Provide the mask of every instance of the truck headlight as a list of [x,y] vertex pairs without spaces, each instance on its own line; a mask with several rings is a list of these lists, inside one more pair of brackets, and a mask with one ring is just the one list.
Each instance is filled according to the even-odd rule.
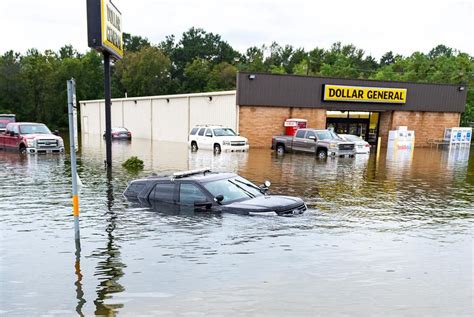
[[34,139],[27,139],[27,147],[34,147],[35,142]]
[[221,144],[226,145],[230,146],[230,141],[222,141],[224,142]]
[[337,144],[330,144],[329,147],[333,149],[336,149],[337,148]]
[[59,147],[64,147],[64,143],[63,139],[59,139],[58,141]]

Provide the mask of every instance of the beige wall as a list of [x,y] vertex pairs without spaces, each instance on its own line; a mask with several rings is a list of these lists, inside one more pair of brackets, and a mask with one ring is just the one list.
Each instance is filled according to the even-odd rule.
[[[190,128],[196,124],[212,124],[225,125],[238,131],[238,108],[235,104],[235,91],[195,94],[113,99],[111,109],[112,127],[126,127],[131,131],[134,138],[150,139],[156,141],[181,142],[187,142]],[[105,109],[103,100],[95,100],[93,101],[80,101],[82,134],[103,135],[105,128]]]

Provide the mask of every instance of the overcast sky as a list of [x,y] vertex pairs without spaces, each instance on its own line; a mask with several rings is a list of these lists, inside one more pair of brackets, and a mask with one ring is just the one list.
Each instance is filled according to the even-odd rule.
[[[177,38],[192,26],[202,28],[209,32],[217,33],[234,48],[242,52],[251,46],[269,45],[273,40],[282,45],[287,44],[308,49],[316,47],[327,48],[337,41],[347,44],[352,43],[378,59],[387,51],[408,55],[416,51],[427,52],[439,43],[474,55],[474,0],[435,0],[425,1],[409,0],[376,1],[368,0],[340,1],[264,0],[194,0],[114,0],[115,5],[122,11],[123,31],[146,37],[153,43],[159,43],[166,35],[175,34]],[[86,52],[87,45],[86,0],[0,0],[0,55],[10,49],[23,53],[29,48],[58,50],[64,44],[71,44],[81,52]]]

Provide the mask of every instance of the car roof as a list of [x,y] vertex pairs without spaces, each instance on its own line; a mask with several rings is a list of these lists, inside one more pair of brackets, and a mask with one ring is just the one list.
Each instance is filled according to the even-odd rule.
[[324,132],[328,132],[330,131],[326,129],[322,129],[306,128],[302,128],[297,130],[312,131],[317,131]]
[[210,129],[219,128],[228,128],[233,129],[227,126],[219,125],[196,125],[192,127],[195,128],[212,128]]
[[9,123],[9,125],[46,125],[43,123],[27,122],[13,122]]
[[[173,174],[184,173],[187,173],[185,172],[171,173],[167,172],[163,172],[159,174],[153,174],[145,178],[134,180],[130,183],[140,182],[161,181],[173,181],[177,180],[182,181],[194,181],[202,183],[223,179],[237,177],[238,175],[234,173],[220,172],[212,172],[208,170],[206,172],[198,173],[194,173],[189,175],[177,176]],[[192,172],[191,170],[187,172]]]

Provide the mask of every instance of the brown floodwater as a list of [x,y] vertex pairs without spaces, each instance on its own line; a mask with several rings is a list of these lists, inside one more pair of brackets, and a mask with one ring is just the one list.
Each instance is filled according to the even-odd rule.
[[[0,151],[0,316],[76,316],[105,315],[142,316],[365,315],[471,315],[473,310],[474,150],[454,150],[417,149],[412,153],[387,153],[385,148],[377,160],[376,155],[320,160],[311,155],[287,154],[280,156],[267,149],[251,149],[249,153],[190,152],[185,144],[159,143],[136,139],[131,142],[113,142],[114,165],[111,176],[104,170],[105,144],[100,137],[85,137],[78,155],[78,172],[83,185],[80,190],[81,232],[80,246],[75,244],[71,200],[70,161],[67,155],[22,155]],[[305,200],[309,208],[305,214],[291,217],[190,213],[169,213],[129,203],[121,195],[128,181],[157,171],[194,169],[208,166],[217,171],[234,171],[258,184],[267,179],[272,182],[271,192],[299,196]],[[121,163],[133,154],[145,161],[145,170],[135,175],[123,170]]]

